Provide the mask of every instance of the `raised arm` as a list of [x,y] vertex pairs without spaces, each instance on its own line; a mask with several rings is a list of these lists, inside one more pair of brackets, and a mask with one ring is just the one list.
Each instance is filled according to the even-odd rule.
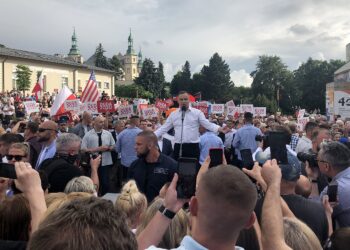
[[167,119],[164,124],[155,131],[154,130],[155,135],[159,138],[164,134],[168,132],[169,130],[173,128],[173,115],[174,117],[173,113],[178,111],[173,111],[175,112],[171,113]]

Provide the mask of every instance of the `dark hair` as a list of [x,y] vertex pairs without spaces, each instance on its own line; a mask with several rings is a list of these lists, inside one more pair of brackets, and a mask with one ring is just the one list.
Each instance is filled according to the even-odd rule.
[[157,137],[154,133],[154,132],[148,130],[140,132],[137,136],[142,137],[146,137],[148,141],[153,143],[153,144],[157,146],[158,145],[158,141]]
[[245,112],[244,115],[244,119],[249,122],[251,122],[253,118],[253,114],[249,112]]
[[305,131],[307,134],[310,130],[310,132],[319,126],[318,125],[316,122],[314,122],[310,121],[306,123],[305,127]]
[[180,91],[179,91],[177,96],[184,94],[188,94],[188,92],[183,90],[182,90]]
[[8,145],[13,144],[11,143],[23,142],[24,140],[22,136],[18,134],[11,133],[7,133],[0,136],[0,142],[3,142]]
[[28,122],[26,126],[27,129],[32,133],[37,133],[39,126],[36,122]]
[[350,227],[346,227],[344,228],[340,228],[335,231],[334,232],[331,236],[330,239],[331,243],[331,247],[330,250],[344,250],[349,249],[350,243]]
[[241,230],[238,238],[236,242],[236,245],[241,247],[246,250],[260,250],[260,247],[258,239],[255,228],[253,227],[250,228]]
[[104,249],[119,249],[132,250],[137,249],[137,243],[134,235],[125,223],[126,219],[123,213],[118,207],[114,207],[112,202],[94,197],[82,198],[68,202],[47,216],[40,225],[38,230],[33,234],[29,243],[29,249],[44,250],[63,249],[68,250],[83,249],[87,250]]
[[29,241],[29,232],[31,221],[31,215],[28,201],[26,199],[22,194],[18,194],[11,197],[7,198],[0,203],[0,240],[19,241]]
[[283,132],[286,136],[286,142],[288,145],[291,141],[291,136],[292,134],[290,129],[289,128],[289,127],[281,125],[280,125],[277,124],[272,126],[272,130],[270,131]]

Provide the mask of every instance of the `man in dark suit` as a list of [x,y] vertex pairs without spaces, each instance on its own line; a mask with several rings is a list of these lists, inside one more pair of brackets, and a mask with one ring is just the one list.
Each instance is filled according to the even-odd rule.
[[161,152],[166,155],[170,157],[173,157],[173,149],[171,141],[168,139],[163,137],[161,140],[158,140],[158,145]]

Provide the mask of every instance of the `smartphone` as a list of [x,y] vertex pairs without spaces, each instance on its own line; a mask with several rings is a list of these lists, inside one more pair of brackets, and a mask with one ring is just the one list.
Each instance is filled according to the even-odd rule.
[[336,202],[337,200],[338,187],[337,183],[333,183],[328,185],[328,189],[327,193],[329,198],[329,202]]
[[3,177],[13,179],[17,179],[15,168],[13,164],[5,163],[0,163],[0,177]]
[[208,150],[210,151],[209,152],[210,160],[209,168],[214,167],[215,167],[222,164],[223,162],[223,149],[221,148],[212,148]]
[[270,131],[269,134],[269,142],[271,154],[271,159],[276,159],[277,163],[280,164],[288,164],[287,151],[286,145],[287,143],[287,136],[284,132],[274,131]]
[[250,170],[252,169],[254,165],[254,161],[252,155],[251,149],[242,149],[244,150],[240,150],[241,156],[243,167],[248,169]]
[[197,159],[195,158],[179,158],[178,161],[178,174],[179,178],[177,184],[176,191],[177,189],[177,197],[183,199],[188,199],[194,196],[196,187],[197,164]]

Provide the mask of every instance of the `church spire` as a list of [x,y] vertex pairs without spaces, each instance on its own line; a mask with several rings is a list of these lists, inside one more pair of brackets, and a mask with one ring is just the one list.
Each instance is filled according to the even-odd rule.
[[142,61],[142,57],[141,46],[138,54],[138,67],[142,67],[143,59]]
[[130,29],[130,33],[128,39],[128,46],[127,53],[128,55],[132,54],[136,54],[135,53],[133,46],[133,40],[131,32],[131,27]]
[[69,54],[68,54],[69,56],[80,55],[80,52],[77,45],[77,39],[75,31],[75,26],[74,29],[73,34],[71,40],[72,40],[72,44]]

